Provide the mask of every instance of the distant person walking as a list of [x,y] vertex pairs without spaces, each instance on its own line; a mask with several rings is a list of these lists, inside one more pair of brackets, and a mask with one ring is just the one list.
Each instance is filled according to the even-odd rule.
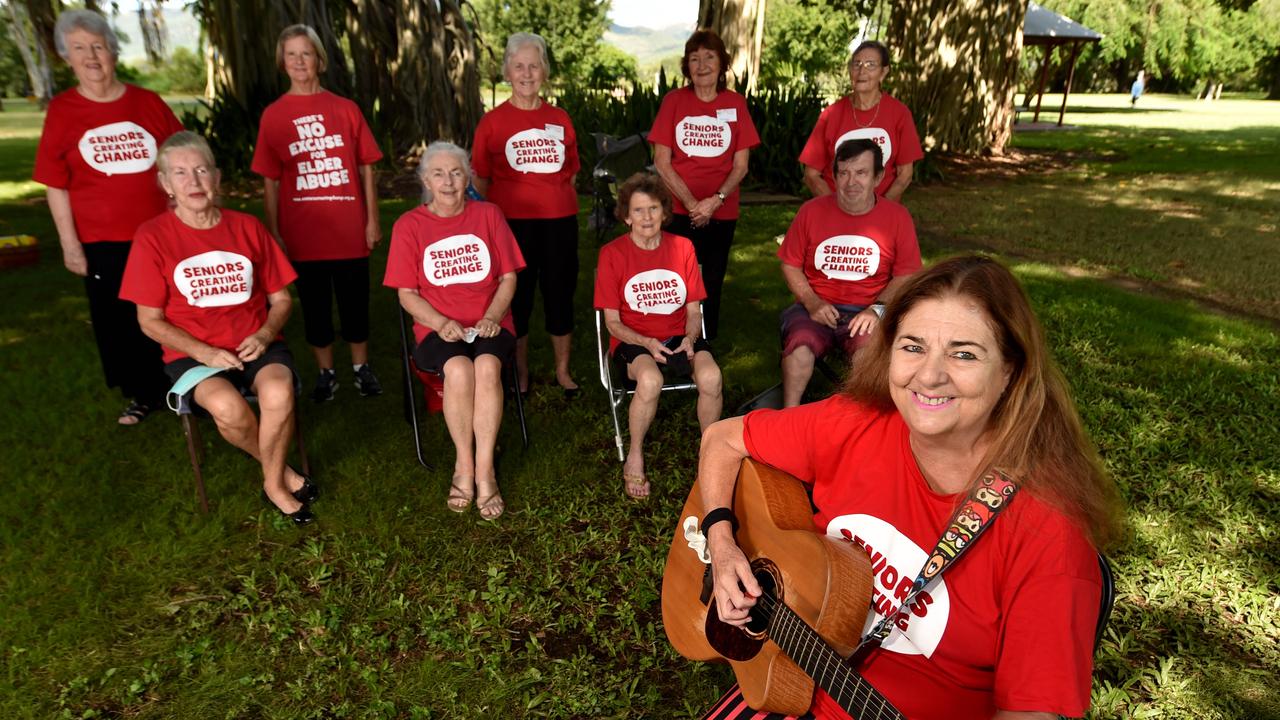
[[1136,107],[1137,102],[1144,92],[1145,86],[1145,70],[1139,70],[1135,79],[1131,87],[1131,107]]

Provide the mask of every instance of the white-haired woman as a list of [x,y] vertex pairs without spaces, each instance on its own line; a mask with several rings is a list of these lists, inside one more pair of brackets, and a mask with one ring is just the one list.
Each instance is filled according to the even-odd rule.
[[574,398],[580,391],[569,370],[571,335],[574,325],[574,296],[578,275],[578,202],[573,179],[580,168],[575,130],[567,113],[544,100],[539,93],[549,71],[545,41],[534,33],[515,33],[509,37],[504,57],[504,74],[512,87],[512,97],[483,116],[475,132],[473,160],[476,188],[503,211],[528,266],[518,274],[516,292],[512,305],[516,335],[517,374],[522,392],[528,388],[527,338],[537,285],[541,285],[546,330],[553,346],[556,380],[567,398]]
[[[201,380],[189,391],[194,402],[211,414],[222,437],[259,461],[263,475],[263,491],[272,505],[298,525],[314,519],[306,504],[318,494],[310,480],[287,466],[285,460],[293,428],[294,388],[292,357],[280,333],[293,304],[288,287],[296,275],[278,244],[255,216],[218,208],[219,174],[206,139],[189,131],[174,134],[160,149],[157,162],[161,184],[176,206],[139,227],[123,280],[120,296],[137,304],[137,318],[144,331],[164,348],[165,371],[174,382],[201,365],[222,371]],[[257,396],[260,416],[256,416],[243,395],[246,390]]]
[[141,333],[133,304],[118,299],[121,279],[137,226],[166,210],[166,197],[157,185],[153,171],[158,146],[183,126],[157,94],[119,81],[114,70],[120,47],[113,31],[101,14],[85,10],[70,10],[59,15],[54,34],[57,51],[73,70],[78,85],[56,96],[49,105],[37,152],[33,180],[45,185],[49,208],[58,232],[65,268],[84,279],[93,330],[108,387],[119,387],[130,402],[118,418],[119,425],[135,425],[163,403],[166,384],[159,346]]
[[374,164],[383,157],[357,104],[321,88],[319,75],[328,66],[325,47],[312,27],[299,24],[284,28],[277,41],[276,64],[289,77],[290,89],[263,112],[251,170],[263,177],[265,215],[268,228],[283,244],[298,273],[297,286],[307,340],[320,368],[311,398],[318,403],[332,399],[338,386],[333,349],[335,333],[332,304],[335,298],[342,336],[350,348],[355,386],[364,397],[381,395],[382,389],[369,363],[369,253],[381,239]]
[[524,265],[523,257],[498,206],[465,198],[471,174],[466,152],[450,142],[430,143],[419,163],[418,174],[424,186],[423,204],[400,217],[394,226],[383,284],[397,289],[401,306],[413,317],[416,346],[412,356],[419,369],[441,375],[444,383],[444,415],[457,454],[446,506],[455,512],[464,512],[474,500],[482,518],[493,521],[506,508],[499,491],[494,464],[494,451],[502,414],[501,366],[515,346],[514,329],[510,307],[516,286],[516,274]]

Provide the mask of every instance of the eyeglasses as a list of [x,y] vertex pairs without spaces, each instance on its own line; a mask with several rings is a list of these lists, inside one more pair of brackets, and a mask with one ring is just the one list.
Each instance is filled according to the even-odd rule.
[[855,70],[855,71],[864,68],[871,70],[875,70],[882,66],[879,61],[872,60],[870,61],[850,61],[850,69]]

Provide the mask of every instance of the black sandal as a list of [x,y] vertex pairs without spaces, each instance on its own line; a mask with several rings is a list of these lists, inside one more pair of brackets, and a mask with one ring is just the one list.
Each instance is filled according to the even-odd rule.
[[[135,400],[130,403],[118,417],[118,424],[125,427],[130,427],[138,425],[154,411],[150,406]],[[125,419],[131,419],[131,422],[126,422]]]

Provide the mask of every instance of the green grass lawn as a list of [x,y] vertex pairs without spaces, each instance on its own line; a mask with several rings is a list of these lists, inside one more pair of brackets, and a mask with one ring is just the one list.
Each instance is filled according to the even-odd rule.
[[[295,530],[259,501],[255,466],[204,427],[211,514],[199,516],[179,422],[159,414],[133,430],[114,426],[124,400],[102,388],[80,281],[64,271],[40,188],[28,182],[40,118],[9,103],[0,117],[0,234],[37,234],[44,256],[35,267],[0,271],[0,471],[0,710],[0,717],[262,718],[689,717],[704,709],[730,680],[727,668],[690,663],[672,653],[662,632],[658,602],[665,549],[694,472],[697,426],[689,396],[664,397],[648,449],[655,496],[645,504],[625,500],[603,393],[598,386],[587,303],[595,249],[585,232],[574,371],[588,393],[568,404],[553,390],[548,342],[536,332],[530,450],[524,452],[510,412],[500,440],[499,474],[509,510],[496,524],[444,508],[452,449],[437,415],[424,433],[437,469],[419,468],[401,412],[393,292],[374,291],[372,355],[389,393],[378,399],[359,399],[346,372],[334,403],[300,406],[315,475],[323,488],[316,525]],[[927,258],[980,246],[1003,254],[1026,284],[1091,433],[1127,499],[1131,537],[1112,554],[1120,588],[1115,613],[1096,662],[1093,718],[1280,718],[1280,463],[1280,340],[1272,323],[1207,308],[1184,297],[1129,291],[1110,279],[1129,278],[1256,315],[1275,317],[1276,287],[1276,121],[1240,122],[1240,118],[1276,118],[1277,104],[1239,101],[1225,117],[1176,99],[1150,95],[1132,115],[1113,97],[1075,96],[1068,120],[1084,129],[1016,138],[1027,158],[1013,170],[949,169],[946,181],[909,191]],[[787,299],[773,256],[794,206],[746,208],[731,265],[718,355],[725,369],[727,409],[777,381],[776,315]],[[296,315],[286,330],[306,379],[315,371]],[[383,203],[384,228],[412,204],[411,200]],[[380,276],[385,247],[373,256]]]

